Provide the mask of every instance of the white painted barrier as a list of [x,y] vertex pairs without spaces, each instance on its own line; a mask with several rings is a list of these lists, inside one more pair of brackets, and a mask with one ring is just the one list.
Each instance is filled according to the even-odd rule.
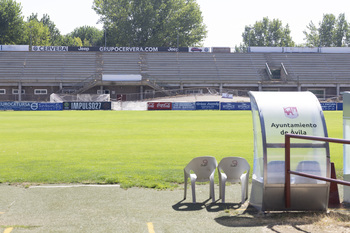
[[142,102],[124,101],[126,102],[120,101],[122,102],[112,102],[112,110],[120,111],[123,110],[131,110],[142,111],[146,111],[147,109],[147,102]]

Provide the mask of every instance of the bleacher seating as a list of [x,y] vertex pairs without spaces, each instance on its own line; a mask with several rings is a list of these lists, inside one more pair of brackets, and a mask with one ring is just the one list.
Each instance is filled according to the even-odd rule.
[[22,82],[41,83],[76,82],[85,79],[95,73],[95,69],[96,63],[95,54],[91,53],[65,53],[45,52],[41,53],[31,52],[0,52],[0,80],[3,82]]
[[[328,84],[350,86],[350,54],[344,53],[340,54],[314,53],[174,53],[168,52],[150,53],[141,53],[87,52],[0,52],[0,87],[14,85],[19,82],[34,86],[59,86],[78,83],[89,77],[97,77],[101,78],[103,74],[141,74],[143,78],[155,82],[160,86],[175,85],[209,85],[217,86],[221,84],[228,84],[243,88],[257,87],[262,83],[281,84],[310,84],[321,87]],[[275,68],[281,67],[282,62],[288,73],[288,77],[278,82],[272,82],[267,75],[265,65]],[[104,85],[101,81],[98,85]]]

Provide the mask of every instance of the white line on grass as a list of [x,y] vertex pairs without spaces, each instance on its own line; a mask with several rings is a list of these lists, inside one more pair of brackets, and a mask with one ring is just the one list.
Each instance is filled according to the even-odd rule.
[[84,187],[97,187],[101,188],[112,187],[118,187],[119,189],[120,185],[40,185],[38,186],[31,186],[29,187],[30,189],[35,188],[67,188]]

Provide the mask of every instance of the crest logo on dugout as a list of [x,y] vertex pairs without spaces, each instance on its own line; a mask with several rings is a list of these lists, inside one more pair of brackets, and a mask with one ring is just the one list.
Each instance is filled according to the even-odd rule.
[[284,112],[286,117],[293,119],[297,118],[299,116],[298,111],[296,107],[286,107],[285,109],[284,107]]

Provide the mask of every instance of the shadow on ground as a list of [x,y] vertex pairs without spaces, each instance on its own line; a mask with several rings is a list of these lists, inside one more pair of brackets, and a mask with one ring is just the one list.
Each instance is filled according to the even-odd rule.
[[199,211],[205,209],[209,212],[222,212],[221,216],[213,219],[222,226],[235,228],[240,227],[265,227],[274,232],[283,232],[281,228],[286,227],[293,228],[293,231],[298,232],[313,232],[309,225],[318,225],[322,228],[330,225],[338,225],[350,231],[350,206],[343,206],[339,209],[330,209],[326,212],[321,211],[299,212],[289,212],[285,211],[267,212],[265,213],[258,210],[251,205],[238,203],[220,203],[219,200],[208,203],[210,199],[200,203],[186,203],[185,200],[180,201],[172,206],[175,211]]
[[208,199],[203,202],[198,203],[193,203],[183,202],[186,200],[182,200],[177,203],[171,207],[177,211],[198,211],[203,209],[206,208],[206,203],[208,203],[210,199]]
[[350,222],[350,209],[342,209],[342,212],[338,209],[332,209],[326,212],[321,211],[299,212],[272,212],[266,213],[260,212],[253,207],[254,206],[249,205],[243,212],[238,212],[230,209],[230,214],[228,215],[215,218],[215,220],[217,223],[226,227],[258,227],[265,226],[269,229],[274,232],[282,232],[275,228],[282,226],[288,226],[293,227],[295,231],[300,232],[311,232],[304,229],[303,225],[318,225],[322,227],[330,225],[338,225],[350,229],[349,220]]
[[186,200],[182,200],[172,206],[173,209],[177,211],[196,211],[200,210],[205,209],[209,212],[217,212],[224,211],[230,209],[238,209],[242,207],[242,203],[219,203],[220,198],[214,202],[207,204],[211,199],[208,199],[203,202],[198,203],[184,202]]

